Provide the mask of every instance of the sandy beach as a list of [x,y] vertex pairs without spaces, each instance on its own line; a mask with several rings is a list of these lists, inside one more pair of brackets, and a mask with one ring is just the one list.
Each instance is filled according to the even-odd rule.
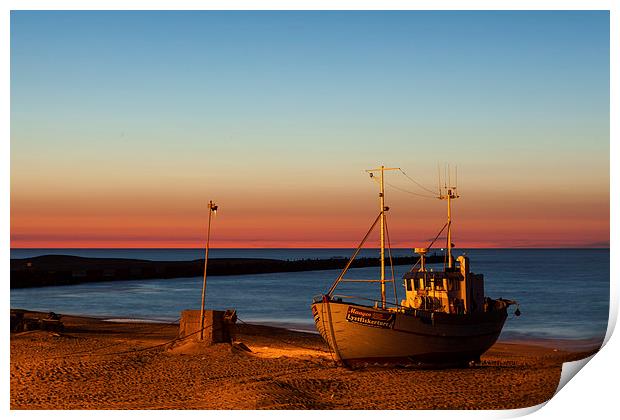
[[179,325],[171,324],[128,322],[110,322],[93,318],[62,316],[65,328],[62,333],[35,330],[11,334],[10,367],[10,409],[506,409],[527,407],[541,403],[552,397],[559,381],[562,363],[586,357],[596,351],[600,344],[584,342],[499,342],[483,355],[480,366],[463,369],[428,370],[371,366],[354,370],[335,366],[327,347],[319,335],[265,326],[238,323],[237,341],[244,345],[219,344],[208,346],[188,340],[175,342]]

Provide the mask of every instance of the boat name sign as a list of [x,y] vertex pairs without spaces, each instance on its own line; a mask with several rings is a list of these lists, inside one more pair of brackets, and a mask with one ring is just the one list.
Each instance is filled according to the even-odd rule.
[[349,306],[346,315],[346,320],[350,322],[378,328],[392,328],[395,320],[395,315],[372,311]]

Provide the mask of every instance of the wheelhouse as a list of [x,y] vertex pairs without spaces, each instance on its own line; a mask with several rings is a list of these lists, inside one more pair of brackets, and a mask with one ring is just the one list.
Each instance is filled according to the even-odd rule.
[[401,301],[401,305],[406,308],[454,314],[464,314],[485,311],[484,282],[483,275],[470,272],[469,263],[469,258],[465,256],[458,256],[456,267],[446,268],[442,271],[427,270],[424,261],[426,249],[415,249],[420,255],[421,264],[419,270],[413,270],[405,274],[404,278],[406,294],[405,299]]

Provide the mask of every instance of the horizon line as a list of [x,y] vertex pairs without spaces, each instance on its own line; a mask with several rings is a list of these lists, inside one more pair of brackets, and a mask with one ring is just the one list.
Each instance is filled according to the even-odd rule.
[[[115,249],[138,250],[142,249],[165,250],[204,249],[204,247],[10,247],[10,250],[24,250],[47,249],[98,249],[102,250],[107,249]],[[610,249],[610,245],[604,246],[590,246],[584,245],[582,246],[523,246],[501,247],[482,247],[478,246],[460,247],[455,247],[452,249],[464,249],[468,248],[473,249]],[[217,249],[354,249],[357,247],[318,247],[314,246],[302,247],[289,247],[285,246],[279,247],[265,246],[267,247],[209,247],[210,250]],[[390,249],[413,249],[413,247],[393,247]],[[380,249],[380,247],[367,247],[361,249]],[[440,247],[432,247],[429,249],[445,249]]]

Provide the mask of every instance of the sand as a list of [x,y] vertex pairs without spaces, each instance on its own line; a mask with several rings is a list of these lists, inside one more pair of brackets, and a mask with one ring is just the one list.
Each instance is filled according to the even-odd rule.
[[578,343],[569,352],[571,342],[559,342],[563,348],[554,348],[552,341],[533,344],[499,342],[484,355],[479,366],[462,369],[428,370],[381,367],[369,367],[353,370],[335,366],[329,351],[319,335],[257,325],[239,324],[237,338],[243,345],[218,344],[209,346],[190,341],[173,342],[178,332],[178,325],[149,323],[113,323],[91,318],[64,316],[65,332],[31,331],[11,334],[10,371],[10,409],[505,409],[526,407],[539,404],[552,397],[559,381],[562,362],[582,359],[596,351],[601,343]]

